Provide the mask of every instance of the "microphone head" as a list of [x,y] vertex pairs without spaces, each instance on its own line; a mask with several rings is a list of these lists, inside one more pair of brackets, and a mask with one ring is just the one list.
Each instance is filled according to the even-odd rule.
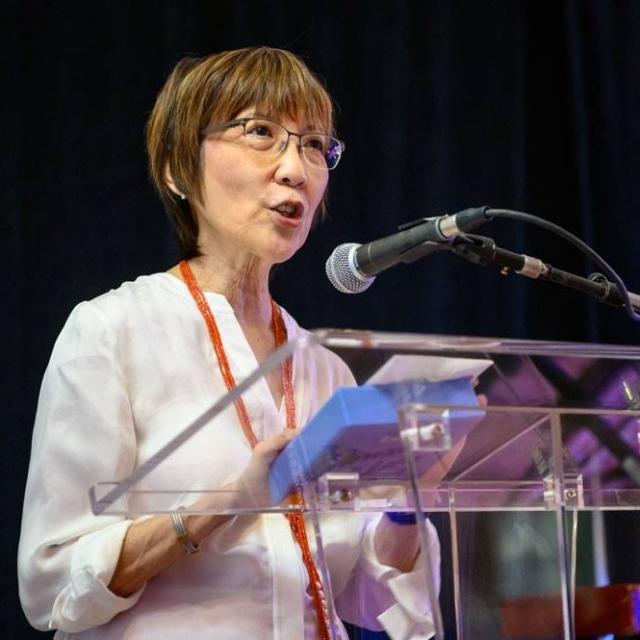
[[356,294],[365,291],[375,281],[375,276],[368,277],[360,274],[356,266],[355,257],[355,252],[361,245],[354,243],[346,243],[338,246],[329,257],[326,263],[326,273],[329,280],[336,289],[344,293],[351,294]]

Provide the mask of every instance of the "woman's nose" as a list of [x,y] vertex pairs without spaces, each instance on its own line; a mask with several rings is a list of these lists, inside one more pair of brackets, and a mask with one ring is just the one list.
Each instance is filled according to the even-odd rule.
[[302,184],[306,181],[307,175],[307,168],[300,144],[300,138],[294,134],[290,134],[284,147],[278,157],[278,166],[276,171],[276,175],[278,179],[295,186]]

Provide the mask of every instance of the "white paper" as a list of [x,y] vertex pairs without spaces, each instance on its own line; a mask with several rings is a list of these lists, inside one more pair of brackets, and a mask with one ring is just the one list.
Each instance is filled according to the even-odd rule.
[[404,382],[415,380],[425,380],[429,382],[438,382],[466,377],[473,378],[478,376],[493,364],[492,360],[486,359],[472,359],[435,356],[411,355],[394,355],[375,373],[364,384],[386,384]]

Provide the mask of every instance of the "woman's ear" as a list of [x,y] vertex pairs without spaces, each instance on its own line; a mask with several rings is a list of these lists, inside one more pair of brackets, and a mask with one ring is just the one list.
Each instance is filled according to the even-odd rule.
[[182,200],[186,200],[186,195],[179,190],[174,181],[169,168],[168,163],[165,167],[164,176],[165,182],[169,189],[177,196]]

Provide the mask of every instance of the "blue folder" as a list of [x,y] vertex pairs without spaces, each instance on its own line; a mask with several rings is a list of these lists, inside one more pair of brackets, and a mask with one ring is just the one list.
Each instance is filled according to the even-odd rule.
[[[329,472],[357,472],[363,481],[404,479],[408,477],[405,459],[399,435],[397,407],[408,402],[453,406],[458,405],[477,406],[477,398],[469,378],[434,383],[417,381],[374,386],[364,386],[338,389],[309,422],[296,438],[281,452],[272,465],[269,476],[270,495],[274,503],[279,503],[304,480],[314,480]],[[480,409],[453,409],[448,412],[453,444],[468,433],[485,415]],[[416,458],[420,472],[425,471],[438,459],[436,453],[420,453]]]

